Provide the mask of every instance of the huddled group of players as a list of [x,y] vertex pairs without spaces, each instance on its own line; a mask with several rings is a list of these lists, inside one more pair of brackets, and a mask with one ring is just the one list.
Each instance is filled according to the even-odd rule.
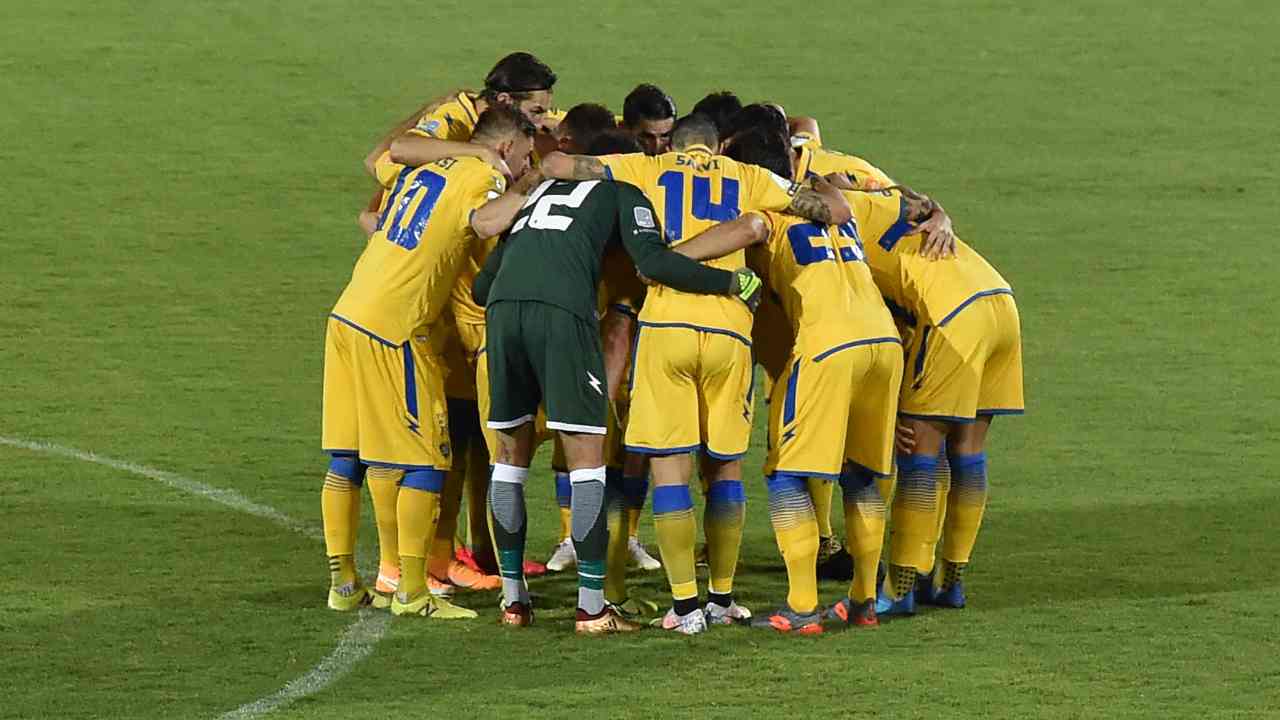
[[[993,416],[1023,412],[1020,321],[1008,282],[954,233],[949,215],[929,197],[898,183],[867,161],[825,148],[815,122],[764,102],[744,106],[732,92],[713,92],[683,116],[658,86],[641,84],[625,98],[621,119],[598,103],[553,111],[554,72],[530,54],[514,53],[497,62],[480,92],[459,91],[430,102],[392,130],[365,160],[380,185],[359,220],[369,240],[328,320],[324,368],[323,447],[332,457],[321,495],[333,610],[384,606],[394,614],[471,619],[476,613],[451,601],[456,588],[502,589],[501,623],[523,627],[534,619],[526,577],[577,564],[577,632],[591,634],[633,631],[658,607],[627,596],[627,566],[667,571],[671,607],[650,624],[688,634],[734,622],[801,634],[822,632],[824,622],[873,627],[879,615],[914,613],[917,603],[964,607],[964,576],[987,500],[986,436]],[[763,367],[768,390],[768,452],[763,471],[772,523],[790,588],[778,607],[754,615],[734,600],[733,587],[745,514],[742,465],[754,418],[755,365]],[[553,438],[562,539],[546,566],[525,560],[525,483],[535,447]],[[353,562],[361,486],[369,484],[381,553],[377,582],[366,588]],[[649,487],[661,564],[635,537]],[[820,575],[850,579],[847,593],[825,608],[817,593]],[[700,547],[690,486],[696,467],[706,503]],[[845,542],[837,541],[830,514],[837,484],[843,501]],[[455,539],[464,494],[470,542]],[[708,565],[708,594],[701,600],[695,568]],[[892,528],[882,563],[887,514]]]

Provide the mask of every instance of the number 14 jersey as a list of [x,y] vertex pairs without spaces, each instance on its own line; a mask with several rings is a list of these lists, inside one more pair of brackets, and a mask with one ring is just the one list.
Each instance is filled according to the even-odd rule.
[[378,180],[388,189],[378,215],[376,228],[354,268],[352,276],[331,314],[388,345],[399,345],[407,341],[415,329],[434,322],[446,306],[460,268],[477,238],[469,223],[473,212],[505,191],[505,178],[485,162],[474,158],[445,159],[414,168],[395,164],[385,152],[376,165]]
[[[734,219],[746,211],[782,211],[790,205],[795,189],[790,182],[763,168],[739,163],[729,158],[714,154],[706,146],[696,145],[679,152],[671,152],[652,157],[637,153],[599,157],[610,179],[635,185],[651,200],[660,218],[668,246],[678,245],[720,222]],[[753,318],[746,306],[735,298],[693,295],[658,286],[649,289],[640,316],[640,323],[726,331],[749,343]],[[744,252],[737,251],[707,263],[727,271],[746,266]]]

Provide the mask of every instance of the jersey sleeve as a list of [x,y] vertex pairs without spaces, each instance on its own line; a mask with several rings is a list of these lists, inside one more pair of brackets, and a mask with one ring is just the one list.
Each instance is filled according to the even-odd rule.
[[907,202],[898,190],[873,190],[871,191],[846,191],[842,193],[850,204],[864,243],[881,243],[890,247],[899,238],[910,232],[911,227],[907,219]]
[[725,294],[732,289],[733,273],[704,265],[669,249],[663,239],[662,231],[651,203],[636,187],[619,183],[617,199],[619,232],[625,249],[635,262],[637,269],[651,280],[679,291],[704,294]]
[[757,211],[783,211],[790,205],[797,187],[791,182],[764,168],[750,165],[740,164],[745,195],[740,202],[740,210],[744,212]]
[[408,134],[426,138],[455,141],[470,141],[471,132],[465,123],[461,121],[461,111],[456,102],[449,102],[423,115],[415,126],[407,131]]
[[851,158],[857,162],[852,164],[850,175],[856,186],[862,190],[876,190],[890,187],[896,184],[885,172],[867,161],[860,158]]
[[391,189],[395,180],[405,166],[394,162],[392,159],[389,151],[384,151],[375,164],[375,176],[377,180],[384,188]]
[[653,168],[657,167],[653,159],[641,153],[603,155],[598,158],[604,165],[608,179],[620,182],[624,182],[639,186],[644,186],[650,182],[650,175],[654,175]]
[[460,195],[460,199],[463,204],[463,219],[469,224],[474,212],[489,202],[498,198],[505,192],[506,186],[505,178],[488,164],[478,160],[472,161],[471,157],[459,162],[467,162],[475,166],[458,180],[467,183],[464,192]]

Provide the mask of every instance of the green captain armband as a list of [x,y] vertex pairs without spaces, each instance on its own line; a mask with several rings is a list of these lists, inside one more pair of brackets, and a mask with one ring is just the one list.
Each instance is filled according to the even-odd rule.
[[761,301],[763,286],[763,281],[751,270],[747,268],[739,268],[733,272],[733,286],[730,293],[736,296],[746,304],[753,313],[757,309]]

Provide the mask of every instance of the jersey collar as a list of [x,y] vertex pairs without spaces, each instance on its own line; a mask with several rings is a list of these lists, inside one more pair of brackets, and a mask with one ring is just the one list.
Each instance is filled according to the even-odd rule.
[[467,114],[473,126],[478,120],[478,114],[475,107],[473,97],[464,91],[458,94],[457,101]]
[[685,149],[681,151],[687,154],[697,152],[713,155],[715,154],[708,146],[701,144],[695,144],[685,148]]

